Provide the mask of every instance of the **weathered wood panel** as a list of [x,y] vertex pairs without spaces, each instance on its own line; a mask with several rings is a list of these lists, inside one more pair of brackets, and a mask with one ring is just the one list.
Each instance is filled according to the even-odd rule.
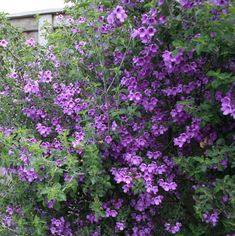
[[[15,26],[21,28],[23,32],[26,36],[28,38],[33,38],[38,42],[42,44],[46,44],[46,38],[42,36],[43,33],[42,26],[46,21],[54,27],[58,26],[58,20],[57,22],[56,16],[62,13],[63,13],[63,9],[49,9],[47,10],[29,12],[13,14],[9,16],[10,22]],[[39,20],[36,18],[39,17]]]
[[37,20],[33,17],[27,17],[29,18],[24,18],[12,19],[10,20],[12,24],[13,25],[20,28],[24,31],[38,31],[38,24]]

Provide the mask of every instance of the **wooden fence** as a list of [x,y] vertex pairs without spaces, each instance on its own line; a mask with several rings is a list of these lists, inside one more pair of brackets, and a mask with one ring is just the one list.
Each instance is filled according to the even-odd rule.
[[27,37],[28,38],[34,38],[39,44],[43,45],[46,43],[46,39],[43,34],[43,27],[42,27],[47,21],[52,27],[56,27],[58,23],[57,17],[56,16],[63,13],[63,9],[47,9],[49,10],[45,10],[29,12],[13,14],[9,15],[10,22],[15,26],[21,28],[23,32]]

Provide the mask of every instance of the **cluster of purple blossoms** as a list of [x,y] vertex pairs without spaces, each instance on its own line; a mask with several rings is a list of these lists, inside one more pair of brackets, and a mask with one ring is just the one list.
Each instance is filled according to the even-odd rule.
[[59,61],[53,52],[54,47],[52,46],[51,45],[48,49],[47,53],[46,54],[46,59],[52,62],[53,62],[53,63],[57,69],[58,67],[59,69],[60,64]]
[[88,214],[87,213],[86,218],[89,222],[89,223],[93,224],[94,223],[98,223],[100,219],[96,217],[94,213],[90,213],[92,214]]
[[[143,50],[139,53],[144,56],[148,56],[146,57],[143,58],[144,61],[148,60],[146,61],[151,61],[152,57],[156,56],[159,50],[159,46],[156,44],[149,44],[151,45],[146,45],[144,49],[145,50]],[[141,65],[140,63],[140,66],[143,66],[143,64]],[[140,60],[139,58],[138,61]]]
[[138,29],[133,31],[132,33],[132,37],[134,38],[138,37],[141,41],[141,42],[145,44],[150,43],[156,32],[157,31],[154,26],[148,26],[147,28],[143,26]]
[[[107,123],[108,125],[108,119],[107,115],[102,114],[100,115],[95,116],[95,122],[94,126],[97,132],[101,134],[105,133],[106,132],[108,128]],[[106,141],[110,140],[110,139],[108,136]]]
[[153,151],[147,151],[147,156],[150,160],[153,159],[155,160],[161,157],[162,155],[163,154],[159,151],[151,152]]
[[173,53],[169,51],[165,51],[162,56],[163,58],[163,60],[168,71],[170,73],[174,71],[174,66],[177,65],[182,64],[180,63],[184,60],[183,56],[184,54],[184,50],[180,50],[177,54],[178,55],[173,56]]
[[154,226],[149,223],[148,225],[144,227],[145,226],[139,227],[133,227],[133,232],[132,236],[140,236],[140,235],[142,236],[146,236],[151,235],[151,232],[153,228],[153,227]]
[[0,218],[1,218],[0,222],[3,226],[10,227],[12,226],[13,222],[13,220],[12,216],[14,212],[14,209],[12,207],[8,206],[5,213],[7,214],[0,214]]
[[23,108],[22,111],[25,115],[35,121],[37,121],[37,120],[46,118],[47,116],[46,112],[40,109],[38,109],[34,106],[27,108]]
[[35,47],[36,45],[36,41],[32,38],[30,38],[25,41],[25,45],[32,47]]
[[5,213],[0,213],[0,224],[4,227],[8,228],[13,229],[16,227],[15,220],[13,218],[14,215],[16,215],[20,214],[21,210],[19,207],[15,207],[10,205],[8,205],[5,211]]
[[159,186],[161,186],[166,192],[176,190],[177,186],[177,184],[173,181],[169,182],[165,182],[163,179],[159,179],[158,182]]
[[10,92],[10,88],[11,87],[7,86],[3,89],[5,90],[0,91],[0,95],[3,96],[8,96]]
[[155,206],[159,206],[162,202],[164,198],[162,195],[157,195],[159,196],[154,196],[151,201],[151,204]]
[[140,2],[143,2],[143,0],[120,0],[123,4],[131,6],[133,6]]
[[83,49],[86,44],[86,42],[84,41],[80,41],[80,42],[75,44],[75,49],[82,55],[86,54],[85,53]]
[[175,138],[174,139],[174,145],[177,146],[181,148],[183,147],[185,143],[190,143],[191,141],[191,139],[195,138],[199,135],[200,129],[200,119],[198,119],[194,118],[191,125],[186,127],[186,132],[181,134],[180,135],[179,137]]
[[12,133],[14,129],[15,128],[11,128],[1,127],[0,125],[0,131],[3,132],[6,137],[10,136]]
[[185,85],[181,84],[179,84],[175,87],[169,87],[165,89],[162,90],[163,94],[165,94],[167,96],[178,96],[176,95],[184,93],[187,94],[191,94],[192,91],[196,89],[201,87],[202,83],[199,81],[195,82],[193,81]]
[[38,81],[28,80],[25,86],[24,87],[24,91],[25,93],[34,94],[38,94],[40,91],[40,89]]
[[66,16],[64,19],[64,24],[67,26],[71,26],[75,23],[75,19],[69,16]]
[[53,85],[54,91],[58,94],[55,99],[54,102],[54,103],[63,109],[64,114],[71,115],[73,115],[87,108],[89,104],[82,99],[78,97],[81,91],[79,84],[74,84],[70,83],[69,85],[61,84],[54,83]]
[[180,222],[178,222],[174,225],[169,224],[171,223],[166,223],[164,224],[165,228],[166,231],[171,233],[174,234],[178,233],[179,232],[182,225]]
[[157,137],[164,134],[168,129],[168,128],[162,125],[154,124],[151,129],[152,134],[156,137]]
[[20,159],[23,163],[23,166],[20,166],[16,168],[14,168],[15,170],[14,172],[19,176],[21,180],[27,182],[31,183],[36,180],[40,180],[41,179],[37,173],[36,173],[34,168],[30,165],[30,160],[31,154],[27,151],[24,149],[20,154]]
[[124,168],[120,169],[113,168],[111,171],[114,176],[115,176],[115,180],[117,183],[121,183],[122,182],[126,184],[130,184],[132,181],[132,177],[130,177],[130,172],[128,172],[128,168]]
[[59,22],[63,21],[64,17],[64,15],[62,14],[60,14],[56,16],[56,20]]
[[107,20],[108,24],[113,25],[119,24],[117,25],[124,23],[124,22],[127,17],[127,15],[125,11],[122,6],[118,6],[108,15]]
[[130,101],[134,101],[136,103],[140,102],[142,99],[142,94],[140,92],[130,91],[128,97],[128,98]]
[[208,0],[179,0],[179,2],[181,6],[182,7],[186,9],[190,9],[191,8],[199,5]]
[[113,218],[117,216],[118,215],[118,211],[123,205],[123,200],[121,199],[113,199],[108,201],[107,201],[102,204],[102,208],[105,210],[106,216],[107,217],[113,217]]
[[212,224],[212,226],[216,226],[218,222],[219,218],[219,215],[217,211],[215,209],[211,214],[208,212],[204,213],[203,216],[203,221],[209,224]]
[[73,235],[72,232],[70,225],[70,223],[66,222],[65,223],[64,217],[59,218],[61,219],[57,219],[55,218],[51,219],[51,221],[50,228],[49,228],[52,235],[60,236],[64,235],[62,236],[71,236]]
[[231,115],[235,120],[235,103],[232,102],[232,98],[230,96],[226,96],[222,98],[221,101],[221,111],[222,111],[224,115]]
[[119,64],[121,61],[122,63],[122,61],[124,58],[124,54],[121,52],[117,50],[117,52],[116,50],[113,54],[114,62],[114,64]]
[[212,3],[213,4],[217,6],[225,6],[229,5],[229,1],[227,0],[213,0]]
[[4,226],[7,227],[11,227],[13,224],[13,220],[12,216],[1,216],[0,214],[1,218],[0,222],[4,228]]
[[75,139],[72,143],[73,148],[75,148],[80,145],[80,143],[84,140],[85,136],[85,133],[83,131],[77,132],[77,130],[74,134]]
[[29,168],[25,166],[26,167],[22,167],[20,166],[17,171],[19,176],[22,181],[25,181],[30,183],[39,178],[33,167],[29,167]]
[[177,104],[173,110],[172,108],[172,111],[170,113],[174,122],[179,123],[183,123],[190,117],[189,114],[186,113],[184,107],[185,109],[185,105],[183,104]]
[[109,218],[110,217],[115,218],[118,214],[118,212],[117,211],[113,209],[107,208],[105,211],[106,217]]
[[6,48],[8,46],[9,42],[7,40],[3,39],[1,40],[0,41],[0,47]]
[[45,137],[49,136],[52,131],[51,127],[46,126],[40,123],[39,122],[36,126],[36,129],[40,134],[41,135],[44,137]]
[[124,156],[124,158],[130,166],[138,166],[142,163],[143,159],[141,157],[134,154],[126,153]]
[[154,9],[151,10],[147,13],[142,15],[141,20],[142,24],[145,25],[156,25],[158,23],[157,18],[157,11]]
[[27,154],[23,152],[20,156],[20,159],[23,161],[24,165],[24,166],[28,166],[30,162],[28,155],[29,155],[27,152]]
[[222,201],[225,203],[229,201],[230,199],[229,195],[225,195],[222,197]]
[[39,78],[40,80],[39,81],[44,83],[48,83],[52,81],[52,72],[49,70],[45,71],[40,71],[39,74]]
[[158,99],[154,97],[148,98],[146,98],[146,97],[142,99],[142,104],[145,110],[151,112],[155,109],[158,103]]

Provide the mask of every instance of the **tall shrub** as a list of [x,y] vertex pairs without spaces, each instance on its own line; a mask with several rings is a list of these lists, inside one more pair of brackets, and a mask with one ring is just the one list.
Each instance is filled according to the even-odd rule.
[[116,1],[74,0],[64,16],[58,15],[60,23],[55,32],[49,35],[49,44],[45,47],[38,46],[32,39],[25,40],[1,15],[0,39],[1,77],[1,134],[0,139],[2,175],[0,209],[0,229],[3,235],[145,235],[232,235],[235,231],[235,177],[234,173],[235,163],[235,122],[235,85],[234,2],[225,0],[199,1],[182,0]]

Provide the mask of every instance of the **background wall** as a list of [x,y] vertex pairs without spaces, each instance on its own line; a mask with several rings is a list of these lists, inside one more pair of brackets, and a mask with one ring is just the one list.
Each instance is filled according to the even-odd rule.
[[[42,27],[47,21],[52,27],[56,27],[58,22],[56,16],[57,16],[63,12],[63,11],[62,7],[58,9],[53,9],[43,10],[33,11],[22,13],[18,13],[9,15],[10,20],[13,25],[22,29],[22,30],[27,37],[28,38],[33,38],[38,42],[41,44],[45,44],[46,42],[46,38],[42,35],[43,33]],[[36,16],[39,16],[39,19],[36,18]]]
[[5,12],[10,14],[23,12],[34,11],[42,10],[46,9],[59,8],[63,8],[64,6],[64,0],[0,0],[0,12],[4,11]]

